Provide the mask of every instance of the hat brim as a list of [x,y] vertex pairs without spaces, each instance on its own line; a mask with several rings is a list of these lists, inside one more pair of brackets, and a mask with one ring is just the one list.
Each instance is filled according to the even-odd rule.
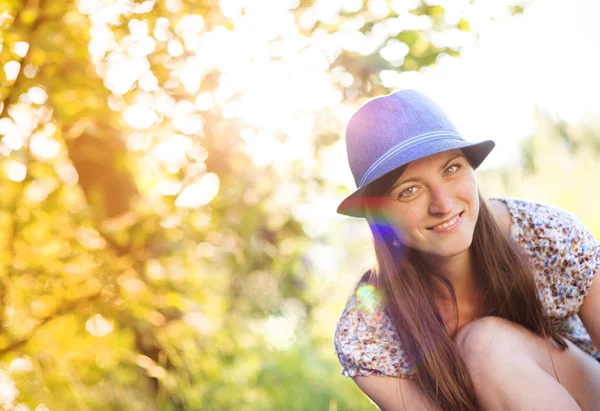
[[[373,182],[381,178],[390,172],[410,162],[438,153],[455,149],[461,149],[474,169],[478,168],[495,146],[494,141],[490,140],[474,143],[463,140],[459,142],[453,141],[453,147],[437,148],[433,148],[430,150],[419,150],[422,155],[414,157],[409,161],[398,163],[393,169],[388,171],[381,176],[376,178]],[[364,194],[365,190],[372,182],[371,182],[359,188],[343,200],[337,208],[337,213],[353,217],[361,218],[365,218],[365,201],[368,201],[370,207],[375,207],[383,200],[377,198],[365,199]]]

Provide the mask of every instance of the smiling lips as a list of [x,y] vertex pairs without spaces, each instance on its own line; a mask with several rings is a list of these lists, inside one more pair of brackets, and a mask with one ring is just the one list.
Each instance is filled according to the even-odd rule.
[[463,211],[455,216],[451,219],[441,224],[428,228],[429,230],[436,231],[447,231],[457,225],[463,213]]

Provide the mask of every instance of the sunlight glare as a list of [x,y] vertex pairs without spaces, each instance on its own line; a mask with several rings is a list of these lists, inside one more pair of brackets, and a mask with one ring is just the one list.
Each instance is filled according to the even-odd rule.
[[148,73],[143,74],[138,83],[139,86],[142,90],[150,92],[156,90],[158,87],[158,80],[154,74],[150,72],[146,72]]
[[28,93],[29,98],[32,103],[40,105],[45,104],[48,98],[46,91],[42,88],[38,86],[34,86],[29,89],[27,95]]
[[204,18],[200,15],[188,15],[183,17],[177,24],[174,29],[175,33],[179,35],[183,40],[185,49],[189,51],[196,50],[200,45],[202,40],[200,34],[204,27]]
[[277,158],[282,159],[283,145],[277,141],[273,133],[269,130],[263,130],[256,134],[246,129],[240,136],[247,142],[247,149],[255,164],[259,167],[264,167],[268,165]]
[[182,188],[182,182],[176,179],[172,178],[162,178],[157,181],[156,185],[157,189],[162,195],[173,196],[179,194]]
[[4,410],[13,409],[15,401],[19,393],[15,383],[12,379],[9,374],[2,369],[0,369],[0,405]]
[[210,93],[204,92],[198,94],[195,100],[195,105],[198,111],[207,111],[212,107],[213,103],[213,99]]
[[13,150],[19,150],[23,147],[24,139],[23,134],[20,129],[10,117],[6,117],[1,119],[0,120],[0,133],[3,137],[2,142],[8,147]]
[[148,34],[148,22],[137,19],[134,18],[129,21],[128,26],[129,29],[132,36],[135,37],[142,38],[147,36]]
[[39,68],[36,65],[32,64],[27,64],[23,69],[25,77],[30,78],[30,79],[35,77],[38,73],[39,72]]
[[112,320],[108,320],[100,314],[97,314],[92,317],[86,321],[86,329],[88,333],[95,337],[102,337],[107,335],[113,331],[114,327],[114,323]]
[[361,9],[363,5],[363,1],[361,0],[344,0],[341,4],[341,9],[346,13],[353,13],[357,12]]
[[203,135],[203,131],[204,121],[202,116],[196,112],[195,104],[187,100],[183,100],[178,102],[172,124],[174,128],[182,133],[189,135],[194,135],[196,136]]
[[15,42],[12,46],[12,51],[18,56],[22,58],[26,55],[29,49],[29,45],[27,42],[23,41],[17,41],[19,42]]
[[75,168],[72,164],[68,163],[64,163],[56,165],[55,170],[57,174],[60,179],[67,187],[71,187],[76,185],[79,177],[77,172]]
[[326,283],[334,281],[338,272],[338,260],[343,256],[339,256],[339,251],[328,245],[316,243],[309,248],[305,255],[312,267],[312,272],[317,278],[319,280]]
[[113,61],[109,61],[109,63],[105,78],[105,86],[114,93],[118,95],[123,95],[132,88],[134,84],[148,69],[148,62],[143,59],[136,59],[136,60],[112,53],[111,56]]
[[14,373],[21,374],[29,372],[33,370],[33,365],[31,359],[26,356],[24,357],[20,357],[13,360],[11,362],[8,369],[10,373]]
[[170,40],[167,46],[167,51],[171,56],[176,57],[183,55],[184,49],[181,43],[177,40]]
[[187,58],[182,67],[179,71],[179,78],[182,84],[188,93],[194,94],[198,91],[200,87],[203,74],[201,68],[200,61],[198,57],[190,57],[192,58]]
[[200,312],[186,312],[183,317],[183,321],[188,325],[203,335],[212,335],[218,330],[220,325],[218,318],[211,317],[207,315]]
[[153,37],[158,41],[164,42],[168,40],[169,36],[169,20],[165,17],[159,17],[156,19],[155,26],[153,32]]
[[102,249],[106,247],[106,240],[102,237],[98,231],[92,228],[82,226],[77,229],[76,234],[77,241],[86,248],[90,250],[97,250]]
[[29,184],[25,190],[25,197],[34,203],[40,203],[46,200],[49,194],[50,194],[56,189],[58,185],[56,181],[52,178],[48,178],[44,179],[36,179]]
[[264,324],[263,330],[265,339],[270,348],[274,350],[281,351],[288,349],[292,346],[296,338],[294,327],[288,319],[280,316],[270,316]]
[[243,1],[239,0],[222,0],[218,3],[222,14],[226,17],[232,19],[236,19],[242,15],[243,5]]
[[144,130],[149,128],[156,123],[159,118],[155,111],[148,107],[140,104],[135,104],[123,110],[123,118],[126,123],[131,127],[138,130]]
[[176,14],[180,12],[181,12],[182,8],[183,8],[183,4],[182,0],[166,0],[165,3],[167,10],[171,13]]
[[175,134],[156,145],[152,152],[153,157],[159,161],[166,164],[170,164],[179,168],[180,168],[187,164],[187,156],[186,154],[192,145],[192,141],[191,138],[182,134]]
[[15,160],[9,158],[5,161],[4,166],[4,171],[9,180],[16,182],[23,182],[27,174],[27,167],[22,163]]
[[193,208],[202,206],[208,204],[217,194],[219,190],[219,179],[217,175],[211,172],[208,172],[198,181],[186,187],[177,198],[175,202],[175,207],[188,208]]
[[21,64],[17,61],[11,60],[4,65],[4,69],[6,81],[13,81],[17,78],[20,68]]

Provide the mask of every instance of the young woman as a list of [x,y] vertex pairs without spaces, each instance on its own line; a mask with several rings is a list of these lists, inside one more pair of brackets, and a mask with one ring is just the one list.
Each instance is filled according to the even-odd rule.
[[335,333],[335,348],[343,368],[342,374],[351,378],[382,410],[600,410],[600,321],[600,279],[593,281],[600,268],[600,245],[575,217],[565,211],[545,205],[512,199],[484,200],[479,193],[474,171],[494,147],[492,140],[473,144],[464,140],[437,104],[416,91],[406,90],[370,100],[355,113],[347,126],[346,139],[349,163],[358,189],[341,203],[337,212],[367,219],[373,236],[377,264],[361,279],[342,314]]

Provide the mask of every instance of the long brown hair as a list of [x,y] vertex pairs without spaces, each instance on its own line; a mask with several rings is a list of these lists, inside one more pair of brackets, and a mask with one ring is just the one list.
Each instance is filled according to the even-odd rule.
[[[394,239],[392,230],[378,222],[375,210],[366,207],[366,216],[373,236],[376,262],[371,274],[376,287],[382,295],[387,313],[398,335],[401,346],[413,368],[414,377],[425,394],[443,410],[477,410],[477,405],[473,385],[465,364],[455,348],[433,296],[432,277],[438,278],[448,290],[453,300],[456,316],[458,316],[457,301],[452,283],[429,266],[420,252],[405,246],[401,252],[391,244]],[[526,328],[543,337],[551,337],[561,349],[567,348],[566,342],[551,328],[549,320],[544,316],[532,273],[526,257],[518,245],[503,234],[483,199],[479,193],[480,209],[470,250],[480,285],[486,291],[484,304],[492,309],[488,314],[507,319]],[[370,184],[364,194],[368,197],[382,197],[402,173],[405,167],[401,167]]]

